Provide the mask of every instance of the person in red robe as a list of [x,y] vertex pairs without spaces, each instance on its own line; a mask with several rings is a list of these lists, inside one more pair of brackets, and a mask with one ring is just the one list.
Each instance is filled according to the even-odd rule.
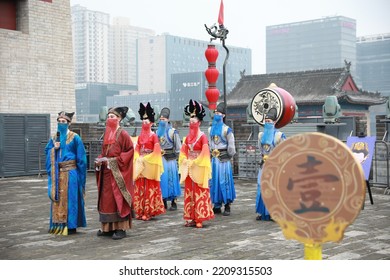
[[106,128],[103,141],[102,152],[95,161],[96,169],[96,176],[98,191],[98,205],[99,219],[101,223],[101,228],[96,235],[101,236],[112,236],[112,239],[117,240],[126,237],[126,230],[132,228],[132,209],[134,193],[133,178],[133,165],[134,149],[132,140],[128,133],[120,127],[120,121],[127,115],[128,107],[117,107],[109,109],[106,122]]
[[134,174],[133,176],[135,181],[134,204],[135,214],[137,219],[147,221],[166,212],[163,201],[160,183],[161,174],[163,173],[163,165],[161,149],[158,137],[151,129],[151,127],[155,121],[154,117],[155,113],[149,102],[148,102],[146,106],[141,102],[139,112],[142,122],[142,129],[137,141],[134,159]]
[[203,222],[214,218],[214,214],[211,202],[209,184],[209,180],[211,177],[211,165],[208,138],[200,129],[200,125],[205,115],[205,111],[202,105],[196,101],[190,100],[189,105],[185,106],[184,113],[190,117],[189,132],[185,139],[180,152],[179,159],[179,172],[181,175],[180,182],[184,184],[185,188],[184,193],[184,218],[186,221],[185,226],[203,228]]

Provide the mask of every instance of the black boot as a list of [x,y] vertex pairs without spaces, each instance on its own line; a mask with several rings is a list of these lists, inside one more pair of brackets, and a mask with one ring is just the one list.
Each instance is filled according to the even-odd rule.
[[101,237],[99,236],[112,236],[114,233],[114,231],[104,232],[102,230],[98,230],[97,235],[97,236]]
[[112,237],[112,239],[117,240],[121,239],[125,237],[126,237],[126,232],[123,230],[116,230]]
[[164,204],[164,208],[167,209],[167,202],[165,198],[163,201]]
[[171,206],[169,210],[172,211],[178,210],[177,209],[177,205],[175,199],[173,199],[171,203]]
[[221,214],[221,208],[218,208],[214,207],[213,210],[214,214]]
[[224,209],[223,216],[229,216],[230,214],[230,204],[226,204]]

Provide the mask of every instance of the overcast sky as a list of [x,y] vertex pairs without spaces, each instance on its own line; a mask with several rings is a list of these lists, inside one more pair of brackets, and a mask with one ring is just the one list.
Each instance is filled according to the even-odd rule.
[[[252,49],[252,74],[265,74],[265,32],[266,26],[323,18],[329,16],[343,16],[355,19],[357,24],[356,36],[363,36],[390,33],[390,0],[224,0],[224,25],[230,31],[225,42],[227,46],[245,47]],[[153,29],[157,34],[166,33],[173,35],[208,41],[210,37],[206,31],[204,25],[210,26],[218,21],[218,15],[221,0],[70,0],[71,5],[79,4],[90,10],[105,12],[109,14],[111,19],[117,16],[130,18],[130,25]]]

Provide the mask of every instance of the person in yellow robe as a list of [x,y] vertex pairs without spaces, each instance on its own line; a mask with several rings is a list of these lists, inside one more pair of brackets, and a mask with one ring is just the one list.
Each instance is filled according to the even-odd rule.
[[148,102],[146,106],[141,102],[139,112],[142,122],[142,129],[137,141],[134,159],[134,173],[133,177],[135,181],[134,202],[135,215],[137,219],[147,221],[166,212],[163,201],[160,183],[161,174],[164,172],[160,143],[158,137],[151,129],[151,127],[155,120],[154,118],[155,114],[154,111],[149,102]]
[[189,104],[185,107],[184,112],[190,119],[189,132],[184,141],[179,156],[179,172],[181,176],[180,182],[184,184],[184,219],[186,220],[185,227],[203,228],[203,222],[214,218],[210,196],[209,181],[211,177],[211,165],[208,138],[200,129],[200,125],[205,115],[205,110],[201,104],[194,100],[190,100]]

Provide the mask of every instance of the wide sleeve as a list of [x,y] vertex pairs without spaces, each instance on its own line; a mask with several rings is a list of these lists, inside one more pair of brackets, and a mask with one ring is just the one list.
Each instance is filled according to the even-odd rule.
[[181,149],[182,144],[180,138],[179,134],[178,134],[177,130],[174,130],[173,137],[173,142],[175,153],[175,154],[179,154]]
[[286,137],[284,133],[279,131],[278,132],[278,137],[277,137],[275,145],[277,145],[284,141],[285,139],[286,141]]
[[208,143],[207,138],[204,134],[201,138],[202,149],[201,152],[197,158],[192,161],[192,164],[189,165],[189,174],[192,180],[202,187],[203,188],[208,188],[209,179],[211,179],[211,167],[210,152]]
[[157,135],[154,134],[152,138],[153,144],[153,152],[147,155],[143,156],[142,160],[143,162],[144,167],[141,173],[144,177],[151,180],[160,181],[161,175],[164,171],[160,144]]
[[137,138],[137,142],[134,149],[134,162],[136,162],[139,157],[140,152],[139,148],[140,146],[138,142],[139,141]]
[[134,154],[134,148],[133,143],[130,137],[127,132],[122,130],[121,142],[120,143],[121,147],[121,151],[119,155],[115,157],[115,159],[121,171],[124,171],[128,169],[132,166]]
[[261,148],[261,140],[263,133],[264,132],[259,132],[258,135],[257,147],[260,148]]
[[130,212],[130,208],[132,204],[132,198],[134,194],[133,177],[133,163],[134,149],[132,141],[130,137],[126,131],[122,131],[120,136],[118,140],[120,147],[120,154],[114,157],[108,158],[108,164],[111,170],[115,182],[112,189],[119,210],[119,214],[122,218],[128,216]]
[[57,183],[56,185],[58,170],[56,162],[57,160],[55,156],[56,156],[56,152],[54,148],[54,144],[53,139],[50,139],[45,147],[46,163],[45,165],[48,178],[48,196],[52,201],[56,201],[57,200],[56,191],[57,187],[56,189]]
[[53,152],[54,148],[54,143],[52,139],[49,139],[49,140],[45,147],[46,163],[46,170],[48,174],[49,175],[50,175],[51,165],[52,165],[51,160],[51,153]]
[[84,144],[81,139],[78,135],[75,136],[76,148],[76,163],[78,174],[79,185],[82,189],[83,193],[85,190],[86,181],[87,169],[87,159]]
[[227,132],[227,141],[228,143],[227,148],[227,152],[229,156],[229,157],[233,157],[236,153],[235,140],[233,132],[231,128],[229,128]]
[[133,179],[136,180],[141,174],[144,168],[144,164],[142,158],[140,158],[140,148],[139,142],[138,144],[139,139],[137,139],[137,144],[135,145],[133,163],[134,163],[133,168]]
[[122,131],[120,136],[118,140],[120,147],[120,152],[117,156],[108,158],[108,166],[111,170],[116,181],[119,186],[127,185],[132,185],[133,171],[133,163],[134,149],[132,141],[130,137],[126,131]]
[[188,175],[188,168],[189,170],[188,161],[188,147],[185,141],[186,140],[184,140],[180,150],[178,162],[179,167],[178,170],[179,174],[181,174],[180,179],[180,183],[183,183]]

